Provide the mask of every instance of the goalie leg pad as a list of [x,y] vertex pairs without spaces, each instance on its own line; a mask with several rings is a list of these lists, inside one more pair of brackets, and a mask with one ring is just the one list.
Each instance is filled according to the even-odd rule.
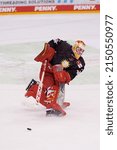
[[52,109],[53,111],[50,112],[53,113],[58,116],[62,116],[66,115],[66,113],[57,102],[57,98],[59,93],[59,86],[55,85],[51,87],[50,86],[47,90],[47,93],[46,100],[45,100],[47,112],[46,112],[47,114],[48,110]]
[[55,83],[54,77],[52,73],[47,73],[46,71],[43,83],[45,89],[47,89],[49,87],[53,86]]
[[[55,82],[53,76],[51,73],[46,73],[44,78],[43,87],[41,95],[40,102],[42,105],[46,106],[47,104],[45,101],[47,95],[47,91],[49,90],[47,90],[51,85],[52,89],[51,89],[52,91],[55,87],[52,86],[56,83]],[[27,88],[26,89],[27,91],[25,95],[26,97],[30,97],[31,96],[36,99],[36,96],[38,88],[39,83],[38,83],[34,80],[32,80],[29,84]]]
[[62,108],[64,109],[65,108],[71,105],[70,104],[69,102],[63,102]]
[[59,91],[59,87],[57,85],[53,85],[53,86],[48,87],[46,93],[46,98],[45,103],[47,103],[47,105],[50,104],[54,104],[56,102],[58,95]]

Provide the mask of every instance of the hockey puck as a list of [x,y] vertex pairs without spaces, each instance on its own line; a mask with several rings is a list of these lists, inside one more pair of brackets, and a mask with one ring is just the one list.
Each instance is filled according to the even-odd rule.
[[32,129],[31,128],[27,128],[27,130],[31,131]]

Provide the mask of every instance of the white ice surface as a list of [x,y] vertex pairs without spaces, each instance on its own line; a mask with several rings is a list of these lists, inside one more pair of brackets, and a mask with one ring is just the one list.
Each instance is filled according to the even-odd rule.
[[[68,15],[37,15],[15,16],[0,16],[0,149],[3,150],[73,150],[99,150],[99,100],[99,62],[99,18],[100,20],[99,14],[90,14],[74,15],[70,14]],[[27,99],[24,97],[25,89],[29,81],[33,78],[38,78],[38,72],[40,64],[33,61],[34,58],[42,48],[44,41],[48,41],[52,38],[59,38],[57,37],[67,40],[71,42],[77,39],[83,39],[87,44],[87,50],[84,55],[86,62],[86,70],[68,86],[66,86],[66,98],[72,105],[66,109],[67,116],[60,118],[53,117],[48,119],[45,115],[45,108],[40,105],[36,105],[34,100],[31,98]],[[27,127],[32,128],[32,131],[27,131]]]

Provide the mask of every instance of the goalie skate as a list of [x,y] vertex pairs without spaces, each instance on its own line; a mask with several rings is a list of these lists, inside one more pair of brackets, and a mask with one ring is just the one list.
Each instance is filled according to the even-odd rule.
[[66,112],[52,109],[47,109],[46,112],[46,116],[50,116],[48,117],[54,116],[61,117],[66,115]]
[[33,85],[37,83],[33,78],[27,87],[26,90],[27,92],[31,87]]
[[30,97],[31,96],[35,98],[36,96],[36,92],[38,87],[37,80],[36,82],[33,78],[27,87],[26,90],[25,97]]

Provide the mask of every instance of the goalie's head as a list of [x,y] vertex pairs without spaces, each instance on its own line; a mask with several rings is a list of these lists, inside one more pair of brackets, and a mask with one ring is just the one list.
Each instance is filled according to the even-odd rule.
[[85,49],[84,50],[85,46],[85,43],[83,41],[77,40],[73,46],[72,47],[73,52],[76,58],[76,59],[80,59],[79,58],[83,53]]

